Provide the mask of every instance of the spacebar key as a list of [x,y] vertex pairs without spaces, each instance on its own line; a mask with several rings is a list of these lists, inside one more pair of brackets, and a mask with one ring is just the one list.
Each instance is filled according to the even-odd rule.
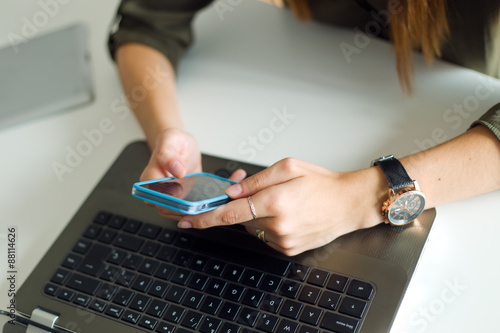
[[219,258],[235,262],[244,266],[249,266],[253,268],[260,269],[270,273],[282,276],[286,274],[290,262],[282,259],[270,256],[264,256],[252,251],[237,247],[232,246],[225,243],[216,242],[208,239],[198,238],[193,246],[192,250],[198,251],[207,255],[211,255]]

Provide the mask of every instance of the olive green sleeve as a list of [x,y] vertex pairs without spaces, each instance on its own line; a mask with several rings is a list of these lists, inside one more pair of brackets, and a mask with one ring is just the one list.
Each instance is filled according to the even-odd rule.
[[132,42],[144,44],[157,50],[163,54],[168,58],[175,70],[177,70],[178,64],[186,49],[193,41],[193,34],[191,26],[193,18],[198,11],[206,6],[214,0],[122,0],[117,12],[116,20],[112,27],[108,41],[108,47],[113,60],[115,52],[119,46],[125,43]]
[[485,126],[491,130],[497,137],[500,141],[500,103],[498,103],[491,108],[480,118],[471,125],[471,128],[480,124]]

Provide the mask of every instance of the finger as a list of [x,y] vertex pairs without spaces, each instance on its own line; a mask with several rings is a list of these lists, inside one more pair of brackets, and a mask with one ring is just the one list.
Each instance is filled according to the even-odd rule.
[[241,169],[237,169],[237,170],[233,172],[229,179],[233,181],[238,182],[242,181],[246,176],[247,174],[245,170]]
[[177,221],[181,219],[183,215],[180,213],[162,206],[156,205],[155,204],[156,210],[157,208],[159,214],[163,217],[169,219],[177,220]]
[[[253,215],[249,203],[248,198],[241,198],[230,202],[221,206],[214,210],[204,213],[198,215],[184,216],[179,223],[179,228],[192,228],[203,229],[218,226],[230,225],[242,223],[248,221],[253,220]],[[263,218],[270,217],[264,204],[267,191],[262,191],[251,197],[258,217]]]
[[304,163],[302,161],[290,158],[282,160],[258,173],[251,176],[237,184],[232,185],[226,189],[226,194],[234,199],[238,198],[247,197],[271,186],[280,184],[301,176],[300,169]]

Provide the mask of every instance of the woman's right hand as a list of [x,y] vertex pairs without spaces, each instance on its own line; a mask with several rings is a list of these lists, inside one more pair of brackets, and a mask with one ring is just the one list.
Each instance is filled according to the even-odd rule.
[[149,162],[142,174],[139,180],[144,181],[168,177],[183,178],[187,173],[202,172],[201,158],[201,154],[197,143],[195,139],[191,134],[179,129],[167,129],[159,134]]

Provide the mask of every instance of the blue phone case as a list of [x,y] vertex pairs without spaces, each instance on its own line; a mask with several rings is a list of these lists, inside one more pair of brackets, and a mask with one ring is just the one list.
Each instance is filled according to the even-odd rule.
[[[173,177],[134,183],[132,190],[132,195],[137,198],[184,214],[191,215],[195,215],[212,210],[232,200],[226,194],[199,201],[191,201],[182,199],[143,187],[143,185],[162,182],[169,180],[178,179]],[[226,178],[204,172],[197,173],[189,174],[183,178],[187,178],[195,176],[205,176],[210,177],[227,182],[228,186],[237,183]]]

